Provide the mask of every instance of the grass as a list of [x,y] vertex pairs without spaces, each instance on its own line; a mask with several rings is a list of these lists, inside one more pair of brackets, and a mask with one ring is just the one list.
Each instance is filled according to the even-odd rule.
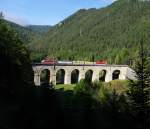
[[59,85],[55,85],[54,87],[56,90],[63,89],[64,91],[68,91],[69,90],[73,91],[73,90],[75,86],[75,84],[57,84]]

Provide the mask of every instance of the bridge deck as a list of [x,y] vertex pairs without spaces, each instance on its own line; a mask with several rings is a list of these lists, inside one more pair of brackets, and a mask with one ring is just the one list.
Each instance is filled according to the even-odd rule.
[[48,64],[36,63],[32,63],[32,66],[42,66],[40,65],[45,66],[100,66],[113,67],[128,67],[128,65],[117,65],[103,64],[105,65],[101,64]]

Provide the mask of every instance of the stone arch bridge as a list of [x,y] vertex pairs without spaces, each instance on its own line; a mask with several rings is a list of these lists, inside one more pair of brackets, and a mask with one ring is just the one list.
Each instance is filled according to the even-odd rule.
[[[49,83],[53,83],[55,85],[57,82],[58,75],[56,74],[60,71],[62,73],[61,76],[63,76],[62,79],[61,83],[67,84],[76,83],[85,78],[89,76],[91,78],[91,81],[97,80],[101,80],[107,82],[117,79],[124,80],[128,78],[133,79],[135,79],[135,75],[133,70],[126,65],[100,65],[92,64],[94,65],[84,64],[85,65],[79,64],[55,64],[57,65],[49,64],[43,64],[37,63],[32,65],[34,73],[34,82],[36,86],[40,86],[41,84],[41,74],[43,70],[44,70],[48,71],[49,75]],[[74,81],[72,80],[73,76],[75,77]],[[73,74],[74,72],[74,75]],[[89,72],[89,75],[88,74]]]

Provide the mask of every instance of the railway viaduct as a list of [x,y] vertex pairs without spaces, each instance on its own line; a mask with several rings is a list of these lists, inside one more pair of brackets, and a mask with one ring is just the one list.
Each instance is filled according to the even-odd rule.
[[[133,79],[135,79],[135,74],[133,70],[126,65],[90,65],[82,64],[78,65],[72,64],[58,64],[54,65],[40,64],[33,64],[32,67],[33,67],[34,75],[34,82],[36,86],[40,86],[41,84],[41,77],[42,71],[46,70],[48,74],[48,79],[49,83],[53,83],[55,85],[56,83],[60,83],[67,84],[76,83],[82,79],[89,77],[91,78],[91,81],[97,80],[101,80],[107,82],[117,79],[124,80],[128,78]],[[57,76],[61,76],[61,82],[57,82],[57,81],[59,77]],[[75,79],[73,81],[73,75]]]

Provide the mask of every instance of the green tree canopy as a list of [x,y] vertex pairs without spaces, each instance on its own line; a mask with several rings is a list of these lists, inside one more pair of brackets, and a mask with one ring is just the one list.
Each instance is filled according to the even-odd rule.
[[1,92],[6,91],[10,93],[24,93],[24,90],[33,85],[33,76],[31,62],[29,57],[29,53],[27,49],[26,49],[21,41],[18,37],[16,33],[8,26],[5,23],[1,18],[0,23],[0,74],[0,84]]

